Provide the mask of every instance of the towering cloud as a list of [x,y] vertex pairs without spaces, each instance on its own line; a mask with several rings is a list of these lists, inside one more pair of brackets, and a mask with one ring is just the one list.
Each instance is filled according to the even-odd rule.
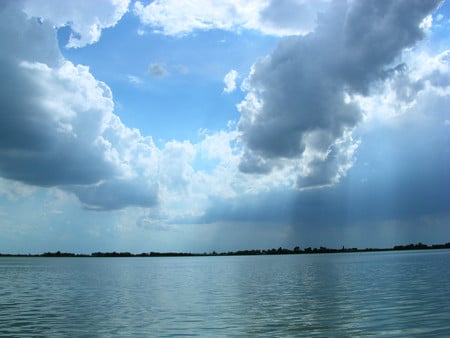
[[288,165],[297,169],[299,187],[310,187],[334,184],[350,168],[357,144],[352,138],[352,131],[361,119],[362,115],[358,105],[350,99],[354,94],[367,95],[372,85],[389,77],[394,71],[402,68],[399,57],[404,49],[412,46],[425,35],[420,26],[422,22],[436,7],[439,1],[375,1],[335,2],[319,18],[316,30],[308,35],[284,38],[273,53],[255,64],[246,82],[248,96],[239,106],[242,115],[238,125],[246,150],[240,165],[241,171],[249,173],[267,173],[274,169]]
[[[142,137],[139,132],[125,127],[113,112],[114,104],[111,91],[106,84],[94,78],[88,67],[74,64],[63,58],[59,51],[56,32],[51,20],[30,17],[22,9],[23,2],[10,1],[1,3],[0,10],[0,72],[2,79],[0,86],[0,176],[36,186],[56,186],[75,193],[87,207],[99,209],[113,209],[130,205],[151,206],[157,202],[158,185],[151,175],[158,152],[151,139]],[[81,35],[79,44],[95,41]],[[54,8],[50,6],[41,8],[43,15],[47,10],[58,10],[59,5]],[[68,11],[76,17],[85,17],[70,10],[72,6],[68,4]],[[87,13],[96,17],[95,13]]]

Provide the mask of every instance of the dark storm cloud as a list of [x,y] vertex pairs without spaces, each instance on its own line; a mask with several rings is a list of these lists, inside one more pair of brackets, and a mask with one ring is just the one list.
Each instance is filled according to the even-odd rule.
[[[421,22],[437,5],[440,1],[356,1],[349,4],[339,1],[330,6],[327,12],[319,15],[316,31],[305,36],[292,37],[282,40],[272,54],[256,63],[247,83],[247,88],[261,99],[262,107],[255,109],[241,108],[242,115],[239,126],[246,149],[240,165],[241,172],[265,173],[279,164],[279,159],[304,160],[305,151],[309,148],[313,152],[325,154],[334,148],[346,152],[337,143],[356,126],[361,119],[361,112],[357,105],[346,100],[346,95],[357,94],[367,94],[371,83],[388,78],[391,67],[403,49],[411,46],[424,36],[419,26]],[[330,151],[331,156],[318,157],[311,161],[309,173],[299,178],[299,186],[305,187],[332,183],[336,174],[331,168],[342,171],[351,161],[351,156],[344,157],[334,156]],[[311,142],[310,133],[320,133],[320,141]],[[308,182],[308,176],[314,177]]]

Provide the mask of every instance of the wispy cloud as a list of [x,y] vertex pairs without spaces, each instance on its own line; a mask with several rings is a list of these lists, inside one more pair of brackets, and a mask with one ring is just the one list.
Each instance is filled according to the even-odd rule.
[[169,73],[165,64],[163,63],[151,63],[149,66],[148,71],[150,76],[158,78],[161,78],[167,76]]
[[133,84],[138,85],[143,83],[142,79],[137,76],[133,75],[128,75],[127,77],[129,82]]

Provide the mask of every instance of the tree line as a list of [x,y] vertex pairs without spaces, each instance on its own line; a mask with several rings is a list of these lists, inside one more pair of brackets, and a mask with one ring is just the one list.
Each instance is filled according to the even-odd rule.
[[317,248],[308,247],[302,250],[298,245],[292,249],[283,248],[281,247],[264,250],[258,249],[221,252],[216,251],[199,253],[183,252],[146,252],[135,254],[128,252],[94,252],[90,254],[78,254],[58,251],[54,252],[47,252],[40,254],[4,254],[0,253],[0,256],[31,257],[166,257],[195,256],[237,256],[260,255],[316,254],[333,253],[367,252],[388,251],[411,250],[450,249],[450,242],[443,244],[439,244],[427,245],[420,242],[416,244],[398,245],[391,248],[367,248],[363,249],[353,248],[345,248],[344,246],[340,249],[329,248],[321,246]]

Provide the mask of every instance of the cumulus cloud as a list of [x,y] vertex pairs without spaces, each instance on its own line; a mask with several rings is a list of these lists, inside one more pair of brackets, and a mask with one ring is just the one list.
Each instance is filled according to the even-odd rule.
[[[423,97],[435,96],[438,97],[445,97],[450,95],[450,50],[446,50],[436,55],[429,55],[428,52],[417,50],[404,53],[403,57],[409,66],[400,67],[391,73],[389,78],[384,82],[383,86],[379,86],[372,92],[370,96],[355,95],[350,99],[358,103],[363,111],[366,124],[375,122],[388,123],[397,123],[406,113],[411,120],[418,118],[422,119],[426,114],[417,114],[416,105],[425,105]],[[433,110],[438,110],[435,104],[430,104]]]
[[351,166],[357,143],[352,138],[352,131],[363,118],[359,105],[351,100],[352,95],[368,95],[372,85],[389,78],[403,50],[412,46],[425,35],[420,27],[423,20],[438,5],[438,1],[400,1],[392,2],[364,1],[347,3],[337,2],[326,12],[321,15],[316,30],[308,35],[286,38],[281,41],[273,53],[255,64],[244,86],[249,91],[246,99],[237,106],[242,114],[238,126],[246,150],[240,164],[241,171],[249,173],[267,173],[286,165],[295,167],[298,175],[297,185],[302,188],[329,185],[337,182]]
[[[63,61],[59,58],[48,63],[59,64],[53,68],[42,62],[15,61],[22,54],[7,55],[3,52],[3,59],[0,65],[3,78],[0,102],[1,111],[6,112],[0,116],[1,134],[0,139],[1,159],[0,170],[5,177],[39,185],[52,185],[56,183],[89,183],[94,182],[102,177],[114,174],[114,168],[105,161],[93,143],[101,129],[104,116],[111,114],[113,107],[111,92],[105,84],[94,79],[86,66],[74,66],[71,62]],[[22,47],[25,51],[24,56],[28,58],[28,49],[34,49],[33,44],[40,44],[40,48],[47,48],[38,40],[33,42],[34,32],[26,31],[22,34],[32,34]],[[56,36],[54,38],[48,49],[56,48]],[[46,27],[36,27],[36,32],[46,30]],[[55,35],[54,31],[48,31]]]
[[238,72],[235,70],[231,70],[225,75],[224,79],[225,87],[223,91],[225,92],[223,93],[229,93],[233,92],[236,88],[236,81],[238,76]]
[[[277,187],[294,184],[301,188],[329,185],[339,182],[353,163],[358,143],[352,132],[362,118],[362,102],[357,96],[365,97],[374,82],[387,80],[403,100],[412,102],[423,87],[429,86],[441,90],[448,90],[448,80],[445,76],[446,54],[435,60],[437,66],[421,73],[420,79],[405,75],[404,67],[396,67],[394,61],[404,47],[411,46],[423,35],[418,27],[423,18],[432,8],[431,3],[407,2],[411,16],[403,17],[405,3],[383,4],[378,18],[377,2],[354,3],[350,6],[339,2],[336,9],[340,15],[324,16],[316,31],[304,37],[293,37],[283,40],[272,54],[256,63],[243,88],[248,91],[246,99],[238,105],[242,115],[237,129],[205,136],[198,144],[176,141],[169,141],[159,149],[150,137],[145,137],[137,130],[126,127],[115,114],[112,94],[108,86],[94,77],[86,66],[73,64],[62,56],[58,47],[55,23],[49,20],[38,20],[23,13],[20,2],[3,3],[0,12],[0,40],[9,44],[0,51],[0,71],[3,80],[0,88],[0,133],[0,174],[3,178],[33,186],[54,187],[73,193],[87,209],[108,210],[135,206],[148,208],[164,202],[164,222],[202,214],[206,205],[219,197],[234,198],[242,192],[248,196]],[[149,70],[156,76],[167,74],[167,65],[156,63]],[[234,90],[237,73],[230,72],[224,89]],[[373,51],[373,44],[385,52]],[[269,20],[276,21],[278,17],[273,13]],[[79,41],[95,41],[89,37]],[[245,175],[241,172],[249,173],[266,175]],[[11,42],[10,36],[18,37]],[[129,81],[138,80],[130,76]]]
[[44,21],[47,20],[57,27],[62,27],[68,25],[71,27],[72,32],[68,41],[66,47],[73,48],[83,47],[96,42],[100,39],[102,29],[115,26],[116,24],[128,10],[130,0],[101,0],[91,1],[87,0],[77,1],[68,1],[48,0],[40,1],[26,0],[24,4],[24,11],[31,17],[43,18]]
[[[158,151],[151,139],[141,136],[139,132],[125,127],[113,112],[114,104],[111,91],[106,84],[94,78],[86,66],[73,64],[62,57],[58,49],[56,31],[50,24],[25,16],[20,7],[21,3],[12,1],[2,5],[0,13],[0,41],[8,43],[8,47],[3,46],[0,56],[0,70],[3,80],[0,85],[0,175],[5,178],[37,186],[56,187],[73,192],[86,207],[98,209],[114,209],[131,205],[150,206],[157,204],[158,186],[154,174],[157,170]],[[17,36],[12,45],[9,36]]]
[[244,1],[238,0],[228,1],[222,0],[218,1],[204,0],[194,2],[185,0],[157,0],[145,5],[138,0],[134,6],[134,12],[145,26],[150,26],[154,31],[169,35],[185,35],[197,30],[205,30],[218,29],[236,31],[244,29],[256,30],[266,34],[280,36],[298,34],[305,34],[313,30],[315,26],[317,14],[329,1],[312,1],[294,0],[272,1],[260,0]]

